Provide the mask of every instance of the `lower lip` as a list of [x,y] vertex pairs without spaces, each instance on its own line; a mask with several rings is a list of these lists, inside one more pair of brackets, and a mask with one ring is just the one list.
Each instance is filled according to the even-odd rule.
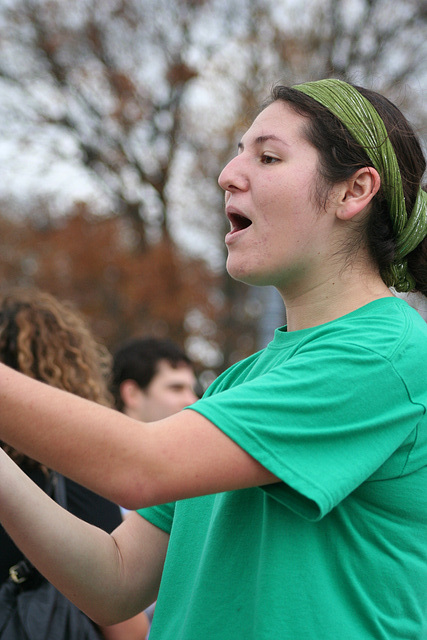
[[225,244],[228,246],[233,243],[243,234],[251,227],[247,227],[243,229],[230,231],[225,237]]

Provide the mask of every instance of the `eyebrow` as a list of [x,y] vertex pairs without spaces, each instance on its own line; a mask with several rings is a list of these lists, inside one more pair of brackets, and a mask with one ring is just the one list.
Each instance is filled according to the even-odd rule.
[[[253,145],[257,146],[261,145],[269,140],[276,141],[287,146],[287,143],[281,138],[273,134],[269,134],[267,135],[259,136],[254,140]],[[244,149],[244,145],[242,141],[240,141],[237,146],[239,151],[241,151]]]

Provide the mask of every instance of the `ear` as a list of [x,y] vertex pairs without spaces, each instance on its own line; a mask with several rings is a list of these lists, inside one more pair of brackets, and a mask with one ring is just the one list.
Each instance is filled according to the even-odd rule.
[[344,220],[350,220],[368,205],[379,190],[381,183],[380,177],[376,169],[371,167],[364,167],[355,172],[352,177],[344,182],[336,214],[339,219]]
[[120,385],[120,394],[124,405],[129,408],[134,408],[140,399],[140,397],[143,392],[142,390],[134,380],[128,379],[123,381]]

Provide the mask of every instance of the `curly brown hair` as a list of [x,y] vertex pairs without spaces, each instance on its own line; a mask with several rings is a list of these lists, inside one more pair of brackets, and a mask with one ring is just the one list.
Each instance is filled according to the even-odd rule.
[[[108,390],[111,367],[111,357],[106,347],[96,341],[86,321],[70,302],[61,302],[51,295],[36,289],[14,288],[0,292],[0,361],[24,374],[53,386],[107,406],[112,406],[112,399]],[[38,464],[4,443],[0,442],[0,446],[21,466],[25,464]]]

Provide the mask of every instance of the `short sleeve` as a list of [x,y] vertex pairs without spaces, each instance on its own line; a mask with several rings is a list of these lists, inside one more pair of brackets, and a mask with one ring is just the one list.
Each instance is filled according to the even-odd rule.
[[[331,340],[314,349],[308,345],[287,361],[271,368],[265,373],[242,381],[238,385],[202,399],[190,407],[207,418],[283,482],[262,488],[293,510],[312,520],[320,519],[387,461],[405,440],[415,438],[416,426],[424,416],[424,406],[412,400],[403,379],[390,360],[372,351],[350,343],[337,347]],[[395,465],[389,465],[391,475],[402,473],[407,458],[397,455]]]

